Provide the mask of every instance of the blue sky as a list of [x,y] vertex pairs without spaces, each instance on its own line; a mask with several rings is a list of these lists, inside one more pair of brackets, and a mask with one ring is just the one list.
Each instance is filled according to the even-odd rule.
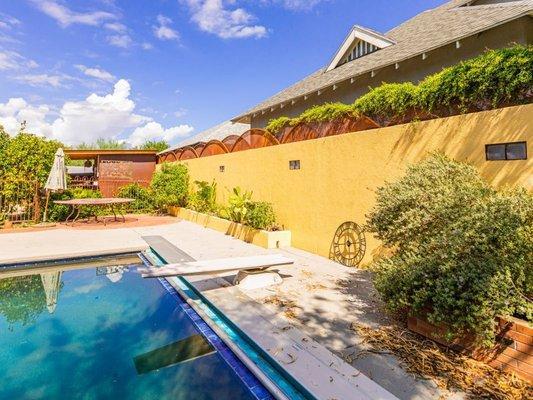
[[9,132],[15,132],[21,121],[26,120],[29,131],[62,140],[68,144],[93,141],[99,137],[124,139],[134,146],[147,139],[165,138],[172,143],[233,117],[327,63],[354,23],[384,32],[422,11],[443,4],[443,0],[132,0],[0,0],[0,122]]

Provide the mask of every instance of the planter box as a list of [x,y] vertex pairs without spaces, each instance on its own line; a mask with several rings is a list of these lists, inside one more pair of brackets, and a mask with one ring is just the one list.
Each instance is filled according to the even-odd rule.
[[408,326],[410,330],[463,353],[477,360],[482,361],[495,368],[509,372],[513,372],[529,382],[533,382],[533,326],[526,321],[510,317],[498,317],[496,345],[489,349],[482,348],[475,345],[475,336],[467,335],[451,342],[445,339],[446,327],[433,325],[421,317],[408,317]]
[[191,222],[196,223],[205,227],[219,231],[238,239],[269,249],[287,247],[291,245],[291,231],[267,231],[254,229],[247,226],[214,216],[193,211],[185,208],[175,207],[169,207],[169,214]]

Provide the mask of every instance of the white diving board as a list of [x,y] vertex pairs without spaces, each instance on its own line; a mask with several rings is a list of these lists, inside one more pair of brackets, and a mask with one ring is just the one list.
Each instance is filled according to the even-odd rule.
[[200,275],[218,273],[233,271],[242,271],[258,269],[265,269],[276,266],[293,264],[295,261],[280,254],[273,255],[268,255],[241,257],[226,258],[197,261],[183,262],[156,267],[138,268],[137,272],[141,273],[143,278],[151,278],[175,276],[185,276]]

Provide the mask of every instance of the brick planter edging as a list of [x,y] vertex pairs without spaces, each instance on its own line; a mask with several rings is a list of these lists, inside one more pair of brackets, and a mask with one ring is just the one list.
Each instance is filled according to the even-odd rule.
[[467,335],[453,341],[445,340],[446,327],[432,324],[422,317],[408,317],[408,328],[412,331],[465,354],[477,360],[482,361],[497,369],[509,372],[514,372],[519,376],[533,384],[533,326],[526,321],[510,317],[497,317],[498,330],[496,338],[497,343],[493,348],[485,349],[475,345],[475,336]]
[[287,230],[279,231],[268,231],[255,229],[248,226],[237,223],[211,215],[198,212],[189,209],[178,207],[169,207],[169,214],[183,219],[226,234],[238,239],[269,249],[282,248],[291,246],[291,232]]

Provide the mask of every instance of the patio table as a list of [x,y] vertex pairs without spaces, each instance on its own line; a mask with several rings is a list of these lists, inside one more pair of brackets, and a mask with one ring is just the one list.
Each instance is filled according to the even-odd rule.
[[[72,209],[65,222],[68,226],[70,220],[72,226],[78,218],[83,207],[105,207],[109,206],[114,216],[114,220],[118,222],[116,206],[133,202],[135,200],[131,198],[86,198],[82,199],[58,200],[53,202],[57,204],[72,206]],[[87,222],[93,215],[96,222],[100,222],[95,212],[87,217]],[[122,218],[122,222],[125,223],[125,218],[119,206],[118,212]],[[106,226],[106,221],[103,217],[102,221]]]

